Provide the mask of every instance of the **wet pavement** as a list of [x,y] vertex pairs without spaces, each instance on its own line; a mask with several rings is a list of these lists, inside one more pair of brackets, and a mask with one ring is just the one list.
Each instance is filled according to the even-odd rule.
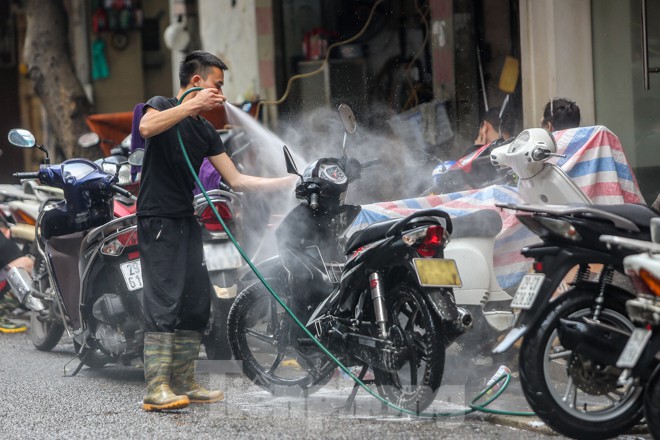
[[[354,439],[360,437],[383,438],[510,439],[559,438],[535,418],[490,415],[478,412],[463,416],[466,389],[464,384],[444,382],[434,403],[426,412],[457,413],[452,417],[439,416],[432,418],[410,416],[384,409],[380,403],[364,391],[359,391],[354,404],[348,410],[341,408],[351,391],[352,382],[341,374],[335,375],[325,387],[305,399],[274,396],[254,385],[240,373],[240,366],[233,362],[205,360],[203,352],[198,363],[198,377],[203,384],[226,390],[226,402],[209,405],[194,405],[179,411],[167,413],[146,413],[140,409],[145,386],[141,368],[111,365],[95,370],[84,367],[76,377],[68,377],[78,364],[71,341],[66,336],[51,353],[38,352],[31,344],[29,334],[0,335],[0,386],[5,398],[0,400],[0,424],[3,438],[19,439],[164,438],[318,438]],[[491,408],[521,411],[529,411],[515,379],[501,397],[492,404]],[[630,434],[619,439],[650,438],[649,434]]]

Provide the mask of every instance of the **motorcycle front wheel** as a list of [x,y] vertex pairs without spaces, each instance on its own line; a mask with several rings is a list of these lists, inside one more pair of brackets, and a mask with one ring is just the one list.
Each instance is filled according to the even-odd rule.
[[647,384],[644,399],[644,413],[649,431],[654,439],[660,439],[660,367],[658,367]]
[[[593,318],[597,291],[573,287],[552,303],[543,320],[536,324],[524,338],[520,351],[520,378],[523,391],[533,411],[550,427],[561,434],[575,438],[603,439],[613,437],[628,431],[641,419],[642,401],[642,387],[635,383],[622,386],[617,383],[622,370],[612,365],[601,365],[563,347],[558,336],[559,319]],[[606,293],[599,318],[600,322],[628,332],[635,328],[625,314],[625,295]]]
[[44,261],[40,254],[37,254],[34,265],[36,273],[35,284],[39,291],[45,294],[50,299],[42,300],[46,308],[40,312],[30,311],[30,324],[31,339],[34,346],[41,351],[50,351],[57,345],[64,331],[64,326],[59,309],[59,305],[50,284],[46,266]]
[[392,372],[374,369],[374,377],[380,395],[396,405],[418,412],[428,407],[434,400],[442,381],[445,361],[445,346],[442,333],[442,326],[438,319],[429,308],[418,289],[407,283],[403,283],[387,292],[386,304],[388,313],[388,324],[391,335],[398,345],[410,354],[410,357],[398,371]]
[[[236,360],[242,361],[243,373],[257,385],[277,396],[287,396],[304,397],[320,389],[331,379],[334,368],[325,357],[316,357],[300,352],[289,343],[291,335],[298,333],[291,327],[296,325],[259,280],[239,294],[230,310],[228,320],[228,332],[233,353]],[[282,283],[278,279],[271,278],[266,281],[279,296],[288,303]]]

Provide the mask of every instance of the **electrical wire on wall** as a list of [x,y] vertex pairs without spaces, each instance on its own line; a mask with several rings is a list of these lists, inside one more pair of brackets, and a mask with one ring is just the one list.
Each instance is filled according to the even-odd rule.
[[414,3],[416,12],[419,14],[425,29],[425,37],[420,46],[418,51],[416,51],[414,56],[408,64],[404,72],[411,92],[406,101],[403,107],[403,111],[413,107],[419,104],[419,99],[416,87],[413,83],[411,75],[412,68],[428,42],[430,33],[430,29],[426,15],[428,14],[420,8],[417,0],[415,0]]
[[255,118],[259,117],[262,105],[278,105],[284,102],[288,97],[293,82],[298,79],[308,78],[323,72],[327,65],[330,53],[334,48],[343,45],[352,43],[361,37],[365,32],[373,18],[376,8],[385,0],[377,0],[373,5],[366,21],[361,30],[354,36],[344,41],[336,42],[329,46],[325,54],[323,61],[318,69],[307,73],[299,74],[293,76],[288,80],[286,90],[280,99],[276,100],[264,100],[257,103]]

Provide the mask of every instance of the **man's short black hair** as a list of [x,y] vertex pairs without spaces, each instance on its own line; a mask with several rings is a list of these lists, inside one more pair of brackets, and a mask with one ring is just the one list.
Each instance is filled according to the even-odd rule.
[[216,56],[208,52],[199,50],[189,53],[181,63],[179,73],[180,87],[185,87],[190,81],[193,76],[197,74],[204,78],[213,67],[216,67],[222,70],[228,70],[227,65],[220,59]]
[[499,115],[501,110],[500,107],[493,107],[488,110],[484,116],[483,120],[490,123],[495,129],[511,136],[514,132],[515,122],[511,113],[507,108],[502,115],[501,121]]
[[554,130],[561,130],[578,127],[581,119],[580,110],[577,104],[572,100],[564,98],[555,98],[546,104],[544,111],[542,124],[545,126],[547,123],[551,123]]

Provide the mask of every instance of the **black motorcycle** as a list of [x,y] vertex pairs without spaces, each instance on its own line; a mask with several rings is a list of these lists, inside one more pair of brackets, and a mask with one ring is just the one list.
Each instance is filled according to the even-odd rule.
[[[394,403],[413,410],[423,410],[433,401],[443,378],[445,348],[471,325],[471,316],[455,304],[451,287],[460,286],[460,278],[453,260],[442,259],[444,249],[452,229],[452,221],[446,213],[437,209],[421,210],[405,218],[374,224],[348,238],[342,249],[343,234],[359,211],[360,207],[342,204],[349,184],[359,178],[363,169],[379,161],[362,164],[346,157],[344,135],[344,157],[316,159],[300,175],[289,152],[285,146],[286,170],[301,177],[294,194],[301,203],[286,216],[276,231],[279,255],[258,266],[266,280],[309,331],[347,366],[362,366],[362,375],[371,367],[380,394]],[[259,281],[242,291],[231,308],[228,323],[228,331],[235,358],[242,361],[243,372],[258,385],[274,394],[303,395],[315,391],[331,378],[336,366],[293,321]],[[354,133],[356,126],[352,109],[342,104],[339,111],[347,133]]]
[[[650,219],[658,214],[647,206],[627,204],[623,205],[497,205],[522,212],[516,216],[529,229],[540,237],[543,242],[522,249],[522,255],[534,259],[533,272],[524,276],[510,307],[519,310],[515,326],[493,352],[500,353],[508,349],[519,339],[524,337],[519,354],[520,379],[524,393],[531,407],[544,422],[559,433],[576,438],[606,438],[626,432],[642,418],[642,388],[637,382],[620,383],[619,378],[623,370],[616,366],[617,359],[634,327],[626,312],[626,301],[634,297],[633,290],[623,272],[623,258],[633,252],[625,249],[610,249],[598,239],[604,234],[650,240]],[[564,280],[574,270],[573,280],[566,287]]]
[[626,248],[641,253],[625,257],[624,262],[625,271],[635,285],[637,297],[627,301],[626,308],[629,316],[636,326],[625,342],[625,346],[618,357],[616,366],[625,370],[619,380],[623,382],[638,382],[644,386],[644,413],[649,430],[655,439],[660,439],[660,257],[660,217],[652,220],[651,224],[653,241],[651,242],[604,235],[600,238],[613,249]]
[[[30,287],[29,297],[36,298],[42,304],[31,312],[31,339],[37,349],[47,351],[52,349],[59,341],[65,329],[71,332],[81,363],[93,367],[99,367],[112,360],[128,363],[142,355],[143,340],[141,296],[142,281],[137,243],[136,217],[131,215],[114,219],[114,195],[133,197],[130,192],[117,185],[117,176],[104,172],[98,164],[85,159],[70,159],[56,165],[42,165],[38,172],[15,172],[14,177],[25,179],[37,179],[40,183],[62,189],[65,200],[57,199],[45,202],[37,218],[34,273],[31,280],[24,280]],[[31,148],[36,145],[34,137],[25,130],[10,130],[9,141],[19,147]],[[141,149],[135,156],[137,161],[129,159],[131,165],[140,165]]]

